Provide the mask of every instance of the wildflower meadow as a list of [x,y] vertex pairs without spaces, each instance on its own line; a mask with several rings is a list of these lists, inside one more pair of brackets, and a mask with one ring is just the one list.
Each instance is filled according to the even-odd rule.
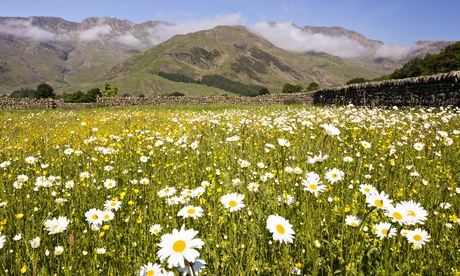
[[0,119],[0,274],[9,275],[334,275],[460,275],[460,108],[375,109],[348,107],[270,106],[266,107],[204,106],[167,108],[137,107],[116,109],[1,111]]

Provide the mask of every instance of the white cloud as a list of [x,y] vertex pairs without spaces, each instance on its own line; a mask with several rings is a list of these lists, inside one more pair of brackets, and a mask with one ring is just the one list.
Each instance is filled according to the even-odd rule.
[[111,34],[112,30],[111,26],[107,25],[97,25],[85,31],[80,32],[79,35],[80,40],[85,41],[93,41],[98,40],[102,37],[100,36]]
[[235,14],[230,14],[219,16],[214,16],[214,17],[201,20],[188,21],[176,24],[167,24],[165,23],[157,25],[154,29],[150,29],[150,41],[155,45],[165,41],[172,37],[176,35],[190,33],[205,30],[211,29],[217,26],[224,25],[237,25],[242,24],[244,20],[240,13]]
[[341,57],[348,58],[361,56],[369,54],[369,50],[358,42],[345,37],[334,37],[302,30],[290,23],[272,23],[263,22],[248,26],[249,30],[263,37],[278,47],[286,50],[298,52],[322,52]]
[[377,58],[383,58],[399,60],[408,57],[408,56],[421,48],[420,46],[415,44],[403,46],[399,45],[393,45],[385,44],[376,49],[375,56]]
[[137,48],[142,46],[142,42],[134,36],[131,34],[126,34],[117,37],[114,39],[116,42],[129,46]]
[[4,33],[20,37],[27,38],[39,41],[49,41],[56,40],[57,38],[56,34],[48,31],[37,26],[32,25],[30,21],[18,20],[7,20],[4,24],[0,24],[0,33]]

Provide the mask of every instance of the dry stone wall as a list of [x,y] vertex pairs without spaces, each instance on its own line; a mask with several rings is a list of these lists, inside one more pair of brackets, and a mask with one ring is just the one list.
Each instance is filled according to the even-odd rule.
[[363,106],[446,106],[451,105],[456,106],[460,106],[460,71],[434,75],[396,80],[389,80],[378,82],[365,83],[318,90],[313,93],[313,103],[320,105],[345,105],[350,104]]
[[158,97],[146,98],[134,97],[112,98],[99,98],[96,103],[66,103],[61,99],[57,100],[47,99],[19,99],[4,97],[0,97],[0,109],[29,109],[52,108],[62,108],[67,109],[101,107],[118,107],[144,105],[158,106],[177,105],[202,105],[225,104],[248,105],[290,104],[312,104],[312,98],[310,94],[297,93],[299,94],[285,94],[272,96],[268,95],[253,97],[227,97],[223,96],[203,97]]
[[175,105],[201,105],[224,104],[247,105],[294,104],[341,105],[350,104],[372,106],[445,106],[449,105],[460,106],[460,71],[443,74],[398,80],[390,80],[322,89],[309,93],[267,95],[255,97],[229,97],[225,96],[203,97],[163,97],[141,98],[132,97],[124,98],[99,98],[96,103],[80,104],[66,103],[62,100],[42,99],[17,99],[5,97],[0,97],[0,109],[24,109],[57,108],[69,109],[78,108],[107,107],[118,107],[142,105],[160,106]]
[[156,106],[171,105],[201,105],[224,104],[249,105],[259,105],[282,104],[312,104],[312,99],[311,94],[301,93],[295,94],[265,95],[264,96],[250,97],[227,97],[223,96],[203,97],[163,97],[141,98],[131,97],[133,98],[100,98],[96,101],[99,106],[120,106],[143,105],[152,105]]

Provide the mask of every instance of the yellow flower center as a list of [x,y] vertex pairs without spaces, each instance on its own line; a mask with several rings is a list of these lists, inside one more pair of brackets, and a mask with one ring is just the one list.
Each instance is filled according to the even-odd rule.
[[190,215],[194,215],[196,213],[195,209],[191,208],[187,210],[187,213]]
[[413,239],[418,242],[422,240],[422,236],[418,234],[417,234],[415,235],[414,235]]
[[338,174],[337,173],[333,173],[332,176],[332,178],[337,178],[338,176]]
[[153,270],[149,270],[148,272],[147,270],[146,276],[154,276],[154,271]]
[[237,206],[237,202],[233,200],[230,200],[232,201],[228,201],[230,202],[228,203],[230,207],[234,208],[235,207]]
[[416,217],[416,213],[413,211],[408,211],[408,215],[414,217]]
[[311,190],[316,190],[317,186],[318,185],[312,184],[310,184],[309,187]]
[[358,225],[356,222],[352,222],[351,221],[350,226],[355,227],[359,226]]
[[284,234],[285,233],[285,229],[281,224],[277,224],[276,227],[276,231],[281,234]]
[[94,214],[92,216],[93,221],[94,220],[95,220],[99,219],[98,215]]
[[376,199],[374,203],[375,205],[375,206],[379,208],[383,208],[384,205],[382,200],[381,199],[377,199],[377,201]]
[[369,193],[370,192],[370,188],[367,188],[367,186],[364,190],[365,193]]
[[116,206],[116,202],[114,201],[112,201],[111,204],[111,206]]
[[394,218],[399,221],[400,220],[402,220],[403,216],[398,212],[394,212],[393,215]]
[[173,245],[173,250],[178,253],[180,253],[184,251],[186,247],[186,243],[182,240],[180,240],[176,241]]
[[381,232],[383,235],[387,235],[388,233],[388,229],[382,229]]

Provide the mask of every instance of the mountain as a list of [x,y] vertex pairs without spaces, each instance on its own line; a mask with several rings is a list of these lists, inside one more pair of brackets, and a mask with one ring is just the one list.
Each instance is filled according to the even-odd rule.
[[[201,31],[185,35],[178,35],[163,43],[130,60],[123,65],[124,70],[113,72],[110,76],[111,81],[126,91],[139,91],[140,87],[149,87],[144,84],[164,72],[185,76],[197,80],[207,75],[219,75],[243,83],[264,86],[273,91],[279,91],[284,84],[289,82],[305,84],[316,82],[323,86],[337,85],[358,76],[374,77],[378,75],[343,59],[326,54],[296,53],[290,52],[280,49],[261,37],[251,33],[244,26],[220,26],[209,30]],[[165,85],[158,83],[159,90],[166,89]]]
[[[175,82],[159,76],[158,72],[180,73],[197,79],[208,74],[218,74],[239,82],[266,86],[277,92],[287,81],[305,84],[314,80],[323,85],[334,85],[355,77],[370,77],[391,72],[400,67],[411,57],[439,51],[448,43],[423,41],[407,47],[396,47],[372,40],[359,33],[339,27],[298,27],[292,24],[286,27],[295,28],[304,39],[300,48],[289,48],[295,43],[279,34],[270,37],[271,30],[287,24],[271,23],[266,27],[271,29],[225,26],[214,28],[219,24],[209,23],[191,26],[158,21],[148,21],[140,24],[114,18],[88,18],[78,23],[54,17],[0,17],[0,95],[21,88],[31,88],[42,82],[48,82],[59,92],[71,92],[99,86],[106,80],[113,81],[127,92],[135,94],[160,94],[180,91],[190,95],[215,95],[229,92],[203,85]],[[356,49],[360,49],[357,55],[348,55]],[[280,45],[279,40],[288,41]]]

